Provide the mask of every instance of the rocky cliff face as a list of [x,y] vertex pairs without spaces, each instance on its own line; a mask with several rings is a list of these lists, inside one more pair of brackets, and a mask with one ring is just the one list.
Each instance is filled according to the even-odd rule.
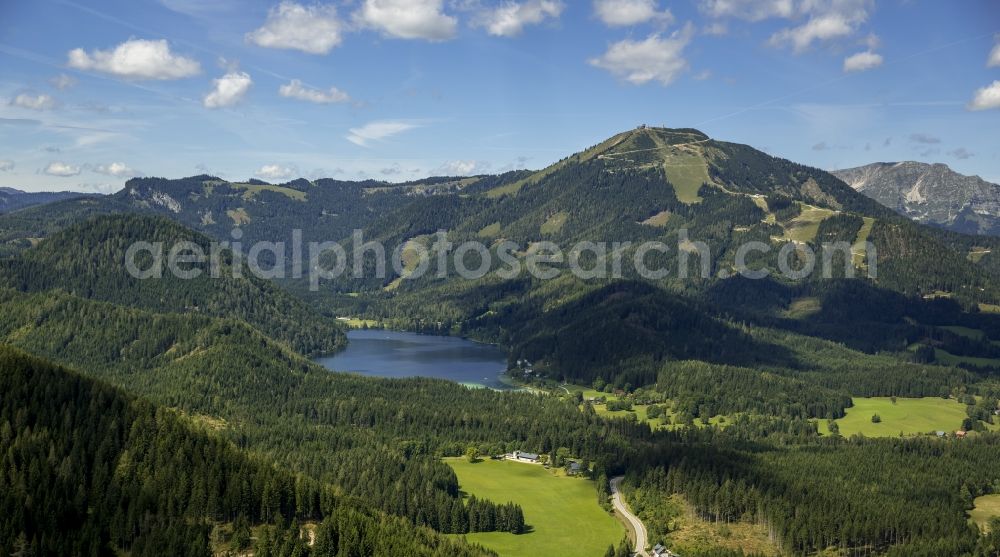
[[919,222],[941,226],[956,231],[973,234],[1000,235],[1000,186],[986,181],[976,176],[961,175],[943,164],[930,164],[915,162],[877,163],[832,173],[856,190],[876,200],[886,206]]

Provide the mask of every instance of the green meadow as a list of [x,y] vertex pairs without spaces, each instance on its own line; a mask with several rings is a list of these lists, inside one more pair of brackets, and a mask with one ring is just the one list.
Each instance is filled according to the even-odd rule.
[[[961,427],[962,422],[967,416],[965,406],[954,399],[945,399],[933,397],[925,398],[898,398],[894,404],[890,398],[884,397],[870,398],[854,397],[854,407],[846,409],[846,417],[836,420],[842,436],[860,434],[870,437],[886,437],[902,435],[914,435],[940,431],[953,432]],[[818,423],[820,433],[825,434],[829,433],[826,421],[821,419]],[[881,423],[873,423],[872,418],[877,413],[881,419]]]
[[976,498],[973,502],[974,508],[969,511],[970,520],[982,529],[987,529],[989,520],[994,517],[1000,517],[1000,494],[991,494]]
[[446,463],[456,471],[462,492],[501,503],[514,502],[522,507],[529,532],[519,535],[497,532],[475,533],[462,535],[470,542],[480,544],[498,553],[501,557],[527,555],[544,555],[549,557],[587,555],[602,555],[609,545],[616,545],[626,534],[624,527],[610,514],[599,506],[595,484],[591,480],[565,476],[561,472],[551,471],[540,465],[504,461],[484,460],[471,464],[466,459],[446,459]]

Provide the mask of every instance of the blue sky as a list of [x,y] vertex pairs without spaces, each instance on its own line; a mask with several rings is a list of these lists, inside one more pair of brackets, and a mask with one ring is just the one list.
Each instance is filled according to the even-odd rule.
[[92,1],[0,2],[0,185],[32,190],[114,191],[135,174],[174,177],[208,173],[234,180],[256,177],[278,182],[301,176],[400,181],[435,174],[465,174],[541,167],[640,123],[698,128],[715,138],[749,144],[773,154],[830,170],[879,161],[916,160],[947,163],[958,171],[1000,182],[1000,7],[994,0],[950,2],[923,0],[516,0],[358,0],[326,3],[169,0]]

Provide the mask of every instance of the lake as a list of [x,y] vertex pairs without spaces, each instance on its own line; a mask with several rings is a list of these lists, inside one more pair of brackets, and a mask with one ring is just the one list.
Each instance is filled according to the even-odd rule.
[[331,370],[388,378],[427,377],[445,379],[471,386],[505,389],[511,388],[500,381],[500,375],[507,367],[505,352],[498,347],[455,337],[447,337],[386,330],[352,330],[347,333],[349,343],[345,350],[332,356],[317,358],[316,362]]

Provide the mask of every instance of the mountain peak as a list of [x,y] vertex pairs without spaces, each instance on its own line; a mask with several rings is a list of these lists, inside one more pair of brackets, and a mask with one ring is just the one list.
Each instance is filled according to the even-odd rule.
[[914,161],[906,161],[894,163],[877,163],[832,172],[839,178],[857,191],[861,192],[888,207],[917,221],[940,226],[960,232],[979,234],[1000,235],[1000,185],[988,182],[977,176],[966,176],[954,171],[945,163],[929,163]]

